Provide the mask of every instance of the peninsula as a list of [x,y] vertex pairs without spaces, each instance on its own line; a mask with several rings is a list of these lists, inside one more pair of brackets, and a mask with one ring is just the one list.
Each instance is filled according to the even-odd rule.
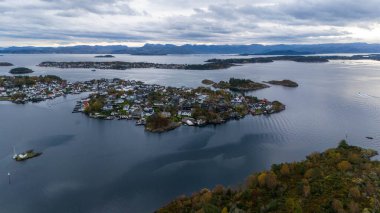
[[177,212],[181,213],[188,212],[213,212],[218,213],[237,212],[241,213],[256,212],[380,212],[380,185],[379,181],[380,173],[380,162],[370,159],[378,154],[376,151],[348,145],[345,141],[341,141],[338,147],[321,153],[316,152],[311,154],[304,160],[299,162],[285,163],[273,165],[269,171],[258,172],[248,176],[244,184],[234,188],[229,188],[219,185],[212,190],[204,189],[189,196],[181,196],[155,212],[162,213]]

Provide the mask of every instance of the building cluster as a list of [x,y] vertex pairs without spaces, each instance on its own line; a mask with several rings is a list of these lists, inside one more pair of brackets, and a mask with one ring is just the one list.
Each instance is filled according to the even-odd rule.
[[122,70],[136,68],[145,68],[168,69],[186,69],[187,65],[185,64],[161,64],[157,63],[135,62],[130,62],[114,61],[112,62],[43,62],[38,65],[38,66],[43,67],[52,67],[65,69],[67,68],[98,69],[111,69]]
[[168,87],[155,84],[146,84],[142,82],[130,80],[112,79],[103,79],[72,83],[62,80],[56,76],[44,77],[0,77],[0,99],[12,101],[16,103],[37,102],[62,96],[69,94],[78,94],[84,92],[91,92],[88,98],[78,101],[72,112],[82,112],[93,118],[105,119],[109,120],[118,119],[137,119],[136,125],[144,125],[150,122],[154,122],[156,126],[172,124],[181,124],[192,126],[201,126],[209,124],[218,124],[223,123],[231,119],[239,119],[248,114],[256,115],[276,113],[285,109],[284,105],[277,101],[271,102],[265,99],[261,100],[251,96],[245,96],[240,93],[230,91],[226,89],[213,89],[206,87],[191,88],[183,87]]
[[89,92],[93,91],[93,85],[90,81],[82,82],[70,83],[59,78],[55,76],[35,77],[19,76],[21,77],[6,76],[2,76],[0,79],[0,100],[7,100],[11,101],[15,103],[23,104],[29,102],[38,102],[63,96],[70,94],[79,94],[85,92]]
[[195,126],[202,126],[208,124],[219,124],[231,119],[239,119],[250,113],[253,115],[276,113],[284,109],[284,105],[279,102],[270,102],[265,99],[261,100],[250,96],[245,96],[239,93],[235,93],[225,90],[213,90],[209,88],[201,87],[193,89],[184,87],[178,88],[161,86],[154,84],[145,84],[141,82],[131,81],[126,81],[118,79],[100,81],[97,86],[98,90],[87,98],[79,101],[77,107],[74,112],[86,112],[90,117],[110,120],[115,119],[137,119],[136,125],[144,125],[149,117],[153,116],[170,119],[170,121],[181,122],[186,125]]

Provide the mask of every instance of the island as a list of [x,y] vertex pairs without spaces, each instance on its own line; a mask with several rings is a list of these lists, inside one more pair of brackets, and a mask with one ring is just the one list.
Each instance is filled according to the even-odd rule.
[[232,91],[243,92],[252,91],[267,88],[269,88],[269,86],[265,84],[252,81],[253,80],[246,79],[242,79],[230,78],[228,82],[222,81],[221,82],[212,84],[213,87],[215,88],[224,89],[228,89]]
[[380,161],[370,159],[378,154],[376,151],[348,145],[343,139],[336,148],[329,149],[321,153],[315,152],[307,156],[305,160],[298,162],[284,163],[272,165],[270,170],[252,174],[246,178],[245,182],[236,187],[231,188],[218,185],[211,189],[203,189],[189,196],[181,196],[155,212],[159,213],[180,212],[211,212],[220,213],[237,212],[241,213],[256,212],[374,212],[380,212],[380,201],[379,192]]
[[89,61],[77,62],[57,62],[49,61],[43,62],[36,66],[45,67],[52,67],[64,69],[84,68],[87,69],[102,69],[121,70],[143,68],[168,69],[191,70],[213,70],[226,69],[234,66],[238,66],[242,64],[257,63],[271,63],[275,61],[289,61],[307,63],[323,63],[328,62],[331,60],[373,60],[380,61],[380,54],[372,54],[370,55],[339,56],[296,56],[290,55],[267,57],[245,58],[219,59],[211,59],[207,60],[205,64],[166,64],[142,62],[128,62],[120,61],[98,62]]
[[297,87],[299,86],[298,83],[295,82],[287,79],[279,81],[277,80],[272,80],[264,83],[268,83],[274,85],[279,85],[287,87]]
[[115,56],[111,55],[99,55],[95,56],[95,58],[115,58]]
[[194,64],[161,64],[157,63],[137,62],[131,62],[114,61],[110,62],[42,62],[37,66],[44,67],[52,67],[64,69],[82,68],[93,69],[103,69],[120,70],[145,68],[166,69],[172,69],[193,70],[210,70],[225,69],[234,66],[233,64],[225,63],[224,62],[218,63]]
[[16,67],[18,68],[14,68],[9,71],[9,73],[14,74],[26,74],[33,73],[34,71],[28,68],[22,67]]
[[34,152],[34,150],[29,150],[25,152],[20,154],[15,154],[13,157],[14,160],[19,161],[23,161],[36,157],[40,156],[43,153],[39,152]]
[[261,115],[268,115],[280,112],[285,109],[285,105],[278,101],[270,101],[251,96],[247,96],[227,90],[221,89],[213,89],[204,87],[192,88],[183,87],[179,88],[147,84],[140,82],[117,79],[113,79],[112,81],[106,80],[97,81],[96,85],[97,91],[89,95],[89,97],[78,102],[77,106],[73,112],[82,112],[92,118],[111,120],[136,119],[136,125],[145,126],[145,130],[152,132],[162,132],[174,129],[180,126],[180,124],[187,126],[202,126],[214,124],[221,124],[233,119],[239,119],[244,117],[249,114],[254,116]]
[[192,88],[186,87],[170,87],[130,80],[114,79],[103,79],[80,82],[68,82],[56,76],[50,75],[46,76],[0,76],[0,100],[9,100],[17,104],[23,104],[29,102],[38,102],[71,94],[79,94],[83,92],[90,92],[89,97],[77,101],[72,113],[84,113],[91,118],[107,120],[127,120],[136,119],[136,125],[145,126],[145,130],[151,132],[165,132],[176,128],[182,125],[201,127],[207,125],[221,124],[234,119],[240,119],[249,114],[254,116],[261,115],[268,115],[285,110],[285,105],[278,101],[272,101],[242,94],[235,91],[257,89],[256,84],[247,79],[230,79],[228,90],[218,88],[214,89],[205,87]]
[[14,66],[12,63],[4,62],[0,62],[0,66]]
[[204,79],[204,81],[203,79],[201,83],[205,85],[211,85],[215,84],[215,82],[211,80],[207,79]]
[[312,52],[295,51],[293,50],[274,50],[276,51],[271,51],[259,53],[249,54],[239,54],[242,56],[259,55],[307,55],[316,54]]

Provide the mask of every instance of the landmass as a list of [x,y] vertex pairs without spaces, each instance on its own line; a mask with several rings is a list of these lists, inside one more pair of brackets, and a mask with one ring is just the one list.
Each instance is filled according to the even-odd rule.
[[222,81],[221,81],[218,83],[214,83],[213,86],[214,88],[225,89],[229,89],[233,91],[244,92],[248,91],[252,91],[261,89],[268,88],[269,86],[265,84],[252,81],[253,80],[246,79],[242,79],[230,78],[228,82]]
[[173,69],[194,70],[211,70],[222,69],[229,68],[235,65],[227,63],[220,62],[222,63],[217,63],[195,64],[161,64],[157,63],[135,62],[129,62],[116,61],[112,62],[42,62],[37,66],[44,67],[53,67],[65,69],[72,68],[82,68],[103,69],[124,70],[128,69],[137,68],[145,68],[168,69]]
[[137,68],[145,68],[168,69],[197,70],[212,70],[225,69],[242,64],[255,63],[271,63],[275,61],[289,61],[307,63],[323,63],[328,62],[331,60],[380,60],[380,54],[371,54],[369,55],[339,56],[281,56],[267,57],[245,58],[219,59],[211,59],[207,60],[205,64],[162,64],[158,63],[136,62],[125,62],[121,61],[103,62],[93,62],[89,61],[81,62],[56,62],[48,61],[40,63],[38,66],[43,67],[52,67],[66,69],[75,68],[100,69],[123,70]]
[[115,56],[111,55],[99,55],[95,56],[95,58],[115,58]]
[[250,96],[246,96],[223,90],[213,90],[205,87],[191,88],[183,87],[179,88],[156,85],[144,84],[143,82],[129,81],[118,79],[114,79],[111,81],[98,81],[96,87],[98,91],[92,94],[86,99],[79,101],[78,108],[75,112],[83,112],[92,118],[111,120],[116,119],[137,119],[136,125],[145,125],[146,130],[152,132],[161,132],[171,130],[177,128],[181,124],[189,126],[204,126],[210,124],[221,124],[232,119],[239,119],[249,114],[253,115],[257,115],[277,113],[285,109],[285,105],[277,101],[270,101]]
[[[78,94],[84,92],[88,92],[92,93],[88,97],[77,102],[72,113],[84,113],[91,118],[110,120],[136,119],[136,125],[144,125],[146,130],[152,132],[162,132],[174,129],[182,125],[191,126],[203,126],[213,124],[221,124],[233,119],[239,119],[244,117],[249,114],[254,116],[259,115],[268,115],[280,112],[285,109],[285,105],[278,101],[270,101],[251,96],[247,96],[226,90],[201,87],[195,88],[180,87],[180,88],[163,86],[154,84],[146,84],[139,81],[115,79],[104,79],[70,83],[56,76],[48,75],[50,76],[0,76],[0,100],[9,100],[17,104],[22,104],[30,102],[38,102],[63,96],[70,94]],[[244,90],[249,89],[244,86],[246,84],[251,86],[251,81],[232,78],[231,82],[241,82],[237,86],[241,86]]]
[[0,66],[14,66],[12,63],[4,62],[0,62]]
[[380,44],[354,43],[339,43],[317,44],[311,44],[289,45],[285,44],[267,45],[258,44],[242,45],[196,45],[186,44],[182,45],[164,44],[150,44],[148,43],[140,47],[131,47],[123,45],[90,46],[90,45],[65,46],[57,47],[40,47],[36,46],[18,47],[12,47],[0,48],[0,54],[8,53],[13,54],[42,54],[40,53],[49,54],[49,53],[56,54],[148,54],[227,54],[236,54],[247,53],[249,54],[262,53],[274,51],[285,51],[290,50],[300,52],[312,52],[318,54],[354,53],[380,53]]
[[287,50],[274,50],[276,51],[271,51],[258,53],[250,54],[240,54],[241,56],[258,55],[305,55],[316,54],[312,52],[301,51]]
[[12,157],[17,161],[23,161],[36,157],[40,156],[43,153],[38,152],[34,152],[34,150],[29,150],[25,152],[20,154],[16,154]]
[[204,81],[203,79],[201,83],[207,85],[211,85],[215,84],[215,82],[211,80],[207,79],[204,79]]
[[290,80],[284,79],[286,80],[277,81],[279,80],[272,80],[265,83],[268,83],[274,85],[279,85],[287,87],[297,87],[299,86],[298,83],[295,82]]
[[65,80],[62,80],[60,77],[52,75],[48,75],[46,76],[0,76],[0,100],[11,101],[18,104],[23,104],[29,102],[38,102],[59,97],[68,94],[78,94],[84,92],[90,92],[92,88],[90,87],[91,83],[69,83]]
[[9,73],[14,74],[26,74],[33,73],[34,71],[28,68],[22,67],[17,67],[19,68],[14,68],[9,71]]
[[291,61],[295,62],[312,63],[320,63],[329,62],[328,58],[327,57],[315,56],[276,56],[272,57],[266,57],[246,58],[241,58],[221,59],[210,59],[205,62],[214,63],[225,63],[238,64],[259,63],[271,63],[275,61]]
[[219,185],[212,190],[204,189],[189,196],[181,196],[155,212],[160,213],[179,212],[177,213],[198,212],[224,213],[233,212],[245,213],[252,212],[352,212],[380,212],[380,162],[370,158],[378,154],[376,151],[348,145],[345,141],[341,141],[337,148],[329,149],[321,153],[315,152],[307,156],[305,160],[299,162],[285,163],[272,165],[271,170],[255,173],[249,176],[244,184],[234,188],[229,188]]

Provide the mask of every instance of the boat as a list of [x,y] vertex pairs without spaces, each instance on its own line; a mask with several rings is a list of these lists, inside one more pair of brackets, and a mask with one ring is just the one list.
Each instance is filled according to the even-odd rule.
[[90,71],[94,72],[97,70],[93,69]]
[[34,150],[28,150],[20,154],[16,154],[15,150],[14,148],[14,152],[13,159],[17,161],[25,161],[25,160],[39,156],[43,153],[40,152],[34,152]]
[[367,136],[366,138],[370,140],[373,140],[375,138]]
[[137,126],[144,125],[146,124],[146,120],[142,118],[142,119],[137,120],[136,123]]

